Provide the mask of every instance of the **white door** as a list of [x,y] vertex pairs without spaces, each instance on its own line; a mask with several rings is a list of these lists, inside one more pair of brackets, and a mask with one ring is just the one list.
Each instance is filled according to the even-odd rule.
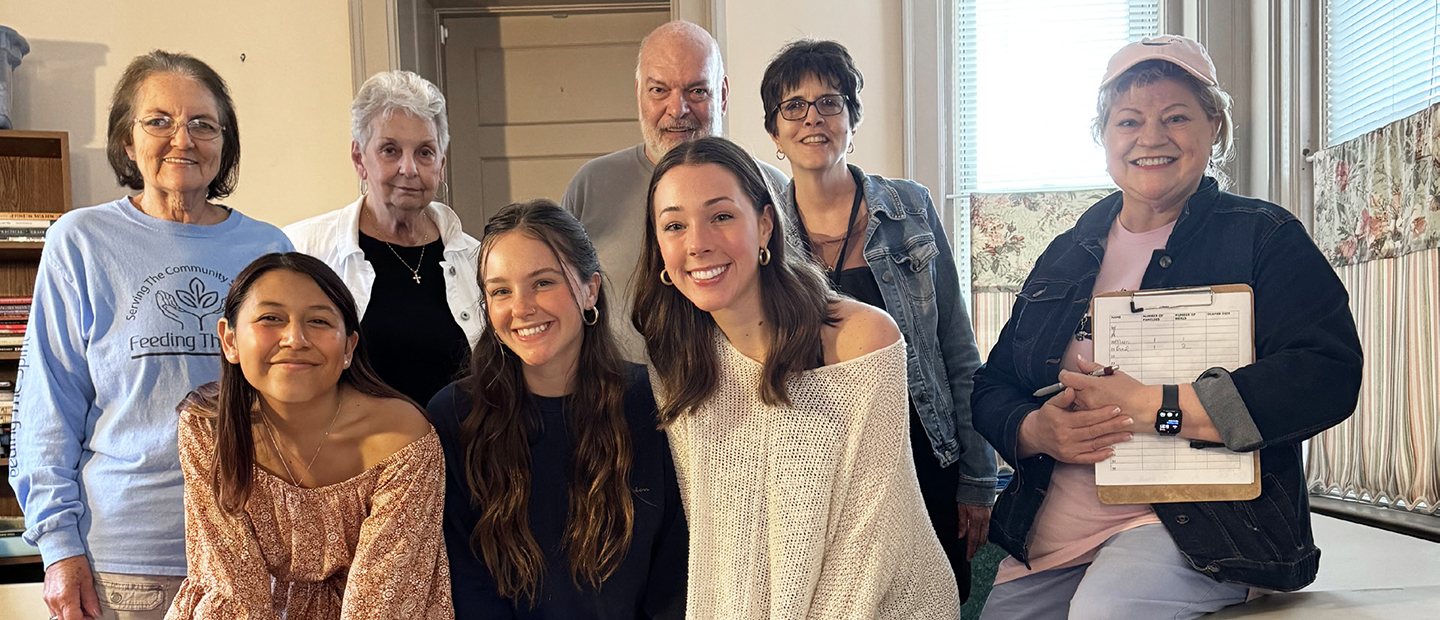
[[444,18],[443,88],[447,98],[452,139],[449,151],[449,202],[461,216],[466,231],[478,238],[488,218],[509,203],[545,197],[558,202],[575,171],[589,159],[641,142],[634,88],[634,73],[639,44],[646,34],[669,19],[669,9],[549,14],[498,14]]

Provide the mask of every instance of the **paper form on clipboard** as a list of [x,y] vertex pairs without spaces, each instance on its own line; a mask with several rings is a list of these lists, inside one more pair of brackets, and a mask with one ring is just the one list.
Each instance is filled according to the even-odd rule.
[[[1225,286],[1102,294],[1092,300],[1096,363],[1114,365],[1146,385],[1191,383],[1208,368],[1220,367],[1231,371],[1254,362],[1253,327],[1253,293],[1247,285]],[[1135,432],[1131,441],[1116,444],[1114,456],[1096,465],[1096,484],[1105,503],[1151,503],[1155,502],[1248,499],[1258,496],[1258,459],[1255,453],[1237,453],[1221,448],[1193,449],[1187,439]]]

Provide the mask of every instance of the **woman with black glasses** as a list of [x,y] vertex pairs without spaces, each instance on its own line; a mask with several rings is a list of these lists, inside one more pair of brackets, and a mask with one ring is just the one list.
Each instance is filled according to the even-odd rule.
[[824,266],[833,289],[891,313],[909,346],[907,381],[910,400],[910,442],[927,511],[957,578],[962,601],[969,596],[970,559],[986,538],[996,479],[995,453],[970,423],[971,376],[979,365],[976,343],[960,292],[954,257],[927,188],[911,181],[870,175],[845,160],[863,113],[859,95],[864,80],[844,46],[834,41],[799,40],[784,47],[768,66],[760,86],[768,130],[777,147],[777,157],[790,161],[793,180],[776,201],[797,224],[793,241]]

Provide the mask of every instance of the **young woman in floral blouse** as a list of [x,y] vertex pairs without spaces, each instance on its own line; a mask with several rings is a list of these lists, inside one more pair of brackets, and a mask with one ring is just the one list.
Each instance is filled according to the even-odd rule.
[[219,327],[224,357],[221,380],[192,392],[180,406],[179,453],[185,480],[186,548],[190,571],[166,619],[369,619],[448,620],[453,618],[448,564],[441,531],[445,468],[438,438],[418,406],[376,378],[359,343],[356,305],[342,281],[319,260],[297,253],[263,255],[238,275],[227,297]]

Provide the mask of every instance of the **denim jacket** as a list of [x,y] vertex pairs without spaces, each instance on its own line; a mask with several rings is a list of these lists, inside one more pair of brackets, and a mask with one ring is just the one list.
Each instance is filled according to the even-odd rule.
[[[927,188],[914,182],[864,174],[852,165],[852,172],[864,178],[865,203],[869,212],[863,249],[864,258],[875,277],[887,309],[904,336],[907,346],[907,379],[909,395],[942,468],[959,461],[959,480],[955,501],[969,505],[988,506],[994,503],[996,464],[993,450],[973,427],[970,417],[970,395],[974,370],[980,365],[972,327],[960,294],[958,275],[952,251]],[[788,198],[793,195],[793,180],[777,201],[790,221],[797,222],[798,212]],[[808,248],[796,225],[789,226],[791,247]]]
[[[1243,283],[1254,289],[1255,362],[1231,372],[1216,368],[1201,374],[1192,385],[1228,448],[1239,451],[1260,450],[1261,496],[1249,501],[1153,504],[1154,510],[1192,566],[1218,580],[1278,590],[1297,590],[1315,579],[1319,556],[1311,531],[1300,442],[1346,419],[1355,410],[1361,378],[1362,355],[1345,288],[1296,218],[1274,204],[1221,192],[1213,179],[1206,178],[1186,203],[1165,248],[1154,252],[1142,279],[1141,289]],[[1037,261],[986,364],[976,373],[973,400],[976,427],[1016,469],[1015,477],[1001,497],[993,514],[990,538],[1020,561],[1027,561],[1029,532],[1046,493],[1055,461],[1045,454],[1017,459],[1020,422],[1043,403],[1030,393],[1057,380],[1062,354],[1087,311],[1110,228],[1122,205],[1119,191],[1092,206],[1070,230],[1058,236]]]

